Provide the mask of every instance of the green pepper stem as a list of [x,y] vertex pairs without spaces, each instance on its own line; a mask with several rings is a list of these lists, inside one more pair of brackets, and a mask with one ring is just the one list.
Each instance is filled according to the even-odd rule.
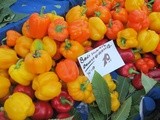
[[15,66],[15,69],[19,69],[20,68],[21,64],[23,61],[23,59],[19,59]]
[[106,1],[102,0],[102,6],[106,6]]
[[62,104],[66,104],[66,103],[70,105],[71,106],[73,106],[73,103],[64,97],[62,97],[64,96],[60,97],[60,100]]
[[5,45],[7,38],[6,37],[1,40],[1,45]]
[[46,8],[46,6],[42,6],[40,12],[40,16],[43,16],[44,15],[44,11]]
[[68,50],[70,49],[72,45],[70,41],[67,39],[65,41],[65,49]]
[[96,11],[95,14],[97,17],[100,17],[101,13],[102,12]]
[[81,16],[85,15],[87,11],[87,9],[85,5],[83,5],[83,9],[81,13]]
[[109,19],[109,23],[108,24],[109,28],[111,28],[113,24],[112,19]]
[[135,74],[133,73],[138,74],[140,73],[132,68],[130,68],[128,72],[130,73],[128,74]]
[[118,2],[111,8],[114,9],[120,7],[120,3]]
[[86,89],[87,84],[88,86],[89,80],[86,81],[86,82],[80,85],[80,89],[83,91],[87,90]]
[[62,32],[64,28],[67,28],[65,26],[61,25],[57,25],[55,29],[57,33],[58,32]]
[[34,58],[37,58],[41,56],[41,52],[40,54],[39,50],[35,50],[35,53],[33,55]]
[[125,46],[126,42],[126,38],[122,37],[121,38],[121,42],[122,46]]

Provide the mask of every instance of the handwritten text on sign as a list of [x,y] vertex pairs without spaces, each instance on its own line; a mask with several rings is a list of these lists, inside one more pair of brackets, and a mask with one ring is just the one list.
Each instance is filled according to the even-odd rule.
[[78,57],[78,60],[83,71],[85,76],[87,76],[89,80],[92,80],[94,73],[95,70],[103,76],[115,70],[124,65],[124,63],[117,50],[113,42],[114,41],[110,41],[90,51],[83,55]]

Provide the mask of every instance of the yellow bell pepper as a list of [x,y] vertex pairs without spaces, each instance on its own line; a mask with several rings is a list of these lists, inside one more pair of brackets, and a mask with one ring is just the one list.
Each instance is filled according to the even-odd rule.
[[36,50],[43,50],[47,51],[50,55],[52,57],[56,54],[57,50],[57,46],[55,41],[47,36],[45,36],[45,38],[44,36],[42,40],[40,39],[35,39],[31,45],[30,50],[32,52]]
[[138,43],[137,38],[137,32],[132,28],[126,28],[118,32],[117,38],[116,41],[118,46],[122,49],[126,49],[133,48],[137,47]]
[[8,94],[10,86],[11,86],[10,80],[7,78],[3,76],[0,76],[0,98],[2,98],[6,96]]
[[144,30],[138,33],[138,44],[137,48],[141,50],[146,53],[147,52],[151,52],[155,50],[160,40],[160,37],[159,36],[155,31],[151,30]]
[[24,93],[20,92],[15,92],[17,93],[13,93],[5,102],[4,105],[4,109],[7,114],[7,117],[8,115],[9,119],[14,120],[24,120],[28,117],[33,115],[35,110],[35,108],[34,104],[32,100],[29,96]]
[[141,10],[141,8],[145,5],[145,1],[143,0],[125,0],[125,9],[129,12],[133,11],[134,10]]
[[24,63],[23,59],[19,59],[17,63],[12,65],[12,67],[11,65],[8,71],[11,78],[16,82],[20,84],[25,86],[29,85],[34,78],[35,76],[36,75],[32,73],[27,70]]
[[89,24],[90,38],[93,40],[98,41],[104,38],[104,36],[107,30],[107,28],[103,21],[98,17],[90,17],[89,20]]
[[47,14],[47,17],[48,15],[52,23],[55,19],[59,19],[59,18],[63,19],[65,18],[59,15],[57,15],[56,11],[53,11],[49,13],[45,13]]
[[46,72],[44,73],[43,73],[35,77],[32,83],[32,87],[35,91],[35,95],[37,99],[38,97],[38,99],[46,101],[46,100],[50,100],[59,95],[61,91],[62,84],[59,82],[59,78],[58,77],[55,73],[56,72]]
[[118,92],[117,91],[113,91],[111,94],[111,109],[113,112],[117,111],[120,106],[120,101],[118,99]]
[[87,98],[83,100],[83,102],[89,104],[95,101],[96,100],[94,95],[93,92],[92,92],[90,96]]
[[71,82],[68,82],[67,85],[68,92],[70,96],[72,96],[73,99],[79,101],[87,100],[89,97],[90,95],[91,97],[92,90],[92,86],[90,82],[89,81],[86,76],[80,75],[82,76],[78,76],[78,77],[75,81]]
[[149,14],[150,26],[149,24],[149,29],[152,30],[157,31],[155,32],[160,33],[160,12],[152,12]]
[[83,6],[78,5],[73,7],[67,12],[67,13],[65,17],[67,22],[70,23],[76,20],[82,19],[88,21],[88,19],[86,15],[86,8]]
[[102,77],[105,79],[107,85],[108,85],[110,92],[114,91],[116,89],[116,85],[113,80],[110,74],[107,74]]

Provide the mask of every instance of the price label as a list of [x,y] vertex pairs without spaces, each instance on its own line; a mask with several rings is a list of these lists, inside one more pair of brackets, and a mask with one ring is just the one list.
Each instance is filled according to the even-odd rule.
[[96,71],[103,76],[106,74],[110,73],[110,72],[114,71],[120,67],[124,65],[124,62],[118,52],[114,44],[113,40],[110,41],[88,52],[78,57],[78,60],[84,74],[90,81],[92,80],[94,73],[94,71]]

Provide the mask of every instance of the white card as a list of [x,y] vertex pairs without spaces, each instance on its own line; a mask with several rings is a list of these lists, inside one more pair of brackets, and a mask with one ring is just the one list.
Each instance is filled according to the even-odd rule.
[[110,41],[88,52],[78,57],[78,60],[84,74],[90,81],[92,80],[94,73],[95,70],[100,74],[103,76],[106,74],[111,73],[113,71],[114,71],[125,64],[117,50],[114,44],[113,40]]

